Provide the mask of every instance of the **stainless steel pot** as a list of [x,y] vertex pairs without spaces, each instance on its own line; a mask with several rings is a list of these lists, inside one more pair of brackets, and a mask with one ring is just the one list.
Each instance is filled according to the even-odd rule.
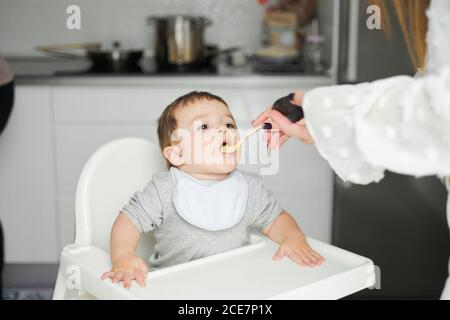
[[182,15],[172,15],[174,16],[156,17],[148,17],[147,24],[155,26],[156,43],[155,48],[156,52],[156,60],[159,66],[177,66],[203,64],[206,57],[206,51],[204,41],[204,32],[206,28],[212,24],[212,20],[202,17]]

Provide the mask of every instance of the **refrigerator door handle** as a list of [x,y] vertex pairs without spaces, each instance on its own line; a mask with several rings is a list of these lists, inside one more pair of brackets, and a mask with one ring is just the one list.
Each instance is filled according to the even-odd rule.
[[360,0],[350,0],[349,28],[348,30],[347,67],[346,77],[348,82],[356,82],[358,77],[358,59],[359,37],[359,32],[360,10]]

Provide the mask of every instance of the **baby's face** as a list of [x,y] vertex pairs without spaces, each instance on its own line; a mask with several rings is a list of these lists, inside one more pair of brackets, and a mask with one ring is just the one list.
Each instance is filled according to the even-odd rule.
[[228,154],[222,152],[221,149],[225,144],[234,145],[238,140],[238,135],[235,121],[227,107],[220,101],[202,99],[198,101],[182,107],[177,110],[175,114],[177,121],[177,129],[174,133],[173,137],[178,141],[177,148],[182,159],[183,163],[177,166],[190,173],[199,174],[222,174],[232,172],[236,167],[238,162],[239,152]]

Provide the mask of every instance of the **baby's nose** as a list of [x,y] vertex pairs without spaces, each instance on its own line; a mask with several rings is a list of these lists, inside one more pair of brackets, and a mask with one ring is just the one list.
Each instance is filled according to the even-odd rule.
[[217,129],[217,133],[225,133],[226,131],[226,127],[224,126],[222,127],[221,127]]

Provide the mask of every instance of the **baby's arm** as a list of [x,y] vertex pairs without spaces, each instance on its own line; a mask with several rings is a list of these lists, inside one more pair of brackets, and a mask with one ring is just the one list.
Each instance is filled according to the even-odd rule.
[[143,260],[136,255],[136,247],[140,237],[139,231],[130,219],[125,214],[121,213],[116,219],[113,225],[111,233],[110,244],[112,267],[111,271],[106,272],[102,275],[102,279],[110,278],[114,284],[122,280],[124,283],[124,288],[130,288],[132,279],[135,279],[141,286],[145,286],[145,281],[148,271],[148,267]]
[[324,258],[310,247],[304,234],[294,219],[290,214],[283,210],[281,214],[269,225],[262,229],[262,233],[273,241],[277,242],[280,246],[273,258],[276,260],[280,259],[284,256],[288,256],[295,262],[303,266],[315,266],[321,264],[324,260]]

